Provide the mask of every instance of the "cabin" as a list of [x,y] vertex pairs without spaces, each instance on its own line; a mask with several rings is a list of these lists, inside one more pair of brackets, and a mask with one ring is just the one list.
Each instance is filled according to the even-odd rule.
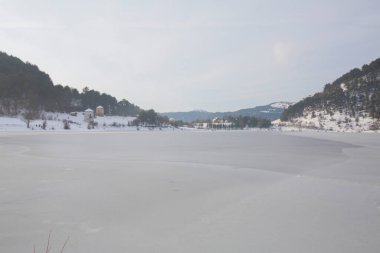
[[84,116],[84,121],[87,122],[92,122],[94,119],[94,111],[91,109],[89,108],[85,110],[83,114]]
[[98,116],[103,117],[104,115],[104,108],[102,106],[98,106],[97,108],[96,106],[96,116]]

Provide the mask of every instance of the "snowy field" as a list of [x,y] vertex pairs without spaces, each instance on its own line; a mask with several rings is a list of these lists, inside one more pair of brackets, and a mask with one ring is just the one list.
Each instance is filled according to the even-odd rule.
[[380,248],[380,134],[371,134],[307,132],[295,133],[241,131],[225,132],[213,132],[199,131],[101,133],[51,132],[0,132],[0,252],[9,253],[32,252],[35,244],[36,252],[44,252],[48,235],[51,230],[51,252],[59,252],[66,238],[70,237],[64,253],[146,252],[175,253],[218,253],[245,252],[318,253],[357,252],[378,253]]
[[[64,132],[71,131],[81,132],[92,131],[135,131],[137,127],[130,127],[127,125],[137,118],[133,117],[113,116],[95,117],[96,126],[92,129],[88,129],[88,122],[85,122],[83,114],[79,112],[75,117],[71,115],[66,113],[59,113],[45,112],[41,118],[45,119],[39,119],[31,120],[29,130],[27,127],[26,121],[21,116],[13,117],[0,116],[0,131],[66,131]],[[65,121],[69,122],[69,129],[64,129],[64,123]],[[42,128],[43,124],[46,119],[46,125],[45,129]],[[140,130],[145,130],[145,128],[141,128]]]

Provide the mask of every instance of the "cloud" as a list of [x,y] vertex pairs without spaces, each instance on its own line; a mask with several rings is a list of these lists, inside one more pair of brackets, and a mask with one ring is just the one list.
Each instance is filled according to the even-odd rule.
[[0,23],[0,29],[10,29],[8,30],[15,29],[60,29],[65,27],[63,26],[59,26],[51,24],[47,24],[35,23],[20,21],[22,22],[16,22]]
[[[126,98],[144,108],[153,108],[159,111],[186,110],[201,108],[214,111],[221,110],[230,110],[267,103],[278,100],[297,100],[320,89],[321,85],[332,80],[349,69],[367,63],[375,58],[380,40],[379,33],[374,32],[379,26],[379,1],[364,0],[359,3],[350,2],[344,5],[326,0],[314,2],[290,0],[285,3],[269,0],[264,3],[246,0],[230,1],[199,1],[110,1],[59,1],[24,1],[20,0],[0,1],[0,49],[39,66],[44,71],[49,73],[54,82],[82,89],[86,85],[94,89],[114,95],[119,99]],[[322,20],[319,13],[325,13]]]
[[273,56],[276,63],[281,64],[286,64],[289,60],[291,56],[292,51],[292,47],[290,43],[278,42],[274,44],[273,49]]

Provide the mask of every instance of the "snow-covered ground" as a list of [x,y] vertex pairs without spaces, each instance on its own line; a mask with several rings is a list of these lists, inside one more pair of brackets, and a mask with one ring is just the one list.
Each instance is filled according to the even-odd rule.
[[[30,127],[28,130],[26,122],[21,116],[17,117],[10,117],[0,116],[0,131],[77,131],[81,132],[88,131],[135,131],[138,129],[134,126],[128,126],[136,117],[109,116],[99,117],[95,117],[96,126],[92,129],[88,129],[88,123],[84,121],[84,117],[82,113],[78,113],[76,117],[63,113],[44,113],[40,119],[30,121]],[[310,112],[305,112],[303,117],[296,118],[289,122],[283,122],[279,119],[272,122],[273,126],[272,130],[292,131],[318,130],[340,132],[380,132],[380,130],[375,130],[374,126],[380,127],[380,121],[374,119],[365,114],[356,118],[348,116],[348,114],[337,111],[332,115],[323,111],[315,111],[314,113]],[[64,121],[68,121],[70,126],[69,130],[64,130]],[[267,129],[245,129],[252,131],[267,131]],[[173,131],[172,127],[158,129],[162,131],[168,130]],[[182,127],[181,130],[198,130],[193,128]],[[41,129],[45,119],[47,124],[46,129]],[[152,130],[148,128],[139,127],[138,130]]]
[[[46,112],[41,115],[40,119],[32,120],[30,122],[30,127],[28,130],[26,122],[21,116],[15,117],[10,117],[0,116],[0,131],[81,131],[136,131],[137,128],[134,126],[128,126],[128,123],[130,123],[136,118],[134,117],[111,116],[97,117],[94,119],[97,124],[93,129],[88,129],[88,123],[84,119],[83,113],[78,112],[77,116],[73,116],[69,114],[63,113],[58,113]],[[70,129],[66,130],[64,128],[64,120],[69,122]],[[42,127],[45,120],[47,124],[45,130]],[[143,127],[140,127],[139,130],[149,130]],[[160,129],[165,131],[165,128]]]
[[336,111],[332,114],[328,113],[325,111],[305,111],[303,117],[293,119],[289,122],[283,122],[280,120],[276,120],[271,123],[276,127],[274,128],[280,128],[285,131],[292,131],[310,129],[331,131],[338,132],[380,132],[380,121],[372,118],[366,113],[362,113],[362,115],[357,117],[351,117],[348,113]]
[[92,134],[65,131],[31,132],[0,132],[0,252],[12,253],[33,252],[34,244],[37,252],[45,252],[47,237],[51,230],[51,252],[59,252],[66,238],[70,237],[64,253],[144,252],[189,253],[273,252],[290,253],[355,253],[359,252],[378,253],[380,246],[380,173],[379,167],[380,135],[372,134],[307,132],[295,133],[240,131],[213,132],[209,131],[142,132],[96,132]]
[[24,131],[27,129],[27,125],[26,124],[21,118],[17,117],[11,117],[1,116],[0,119],[0,132],[1,130],[10,131]]

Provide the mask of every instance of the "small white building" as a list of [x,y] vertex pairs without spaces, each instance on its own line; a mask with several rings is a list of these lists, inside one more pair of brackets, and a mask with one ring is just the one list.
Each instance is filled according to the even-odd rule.
[[200,129],[205,129],[209,128],[209,123],[196,123],[194,126],[195,128]]
[[93,121],[94,117],[94,111],[91,109],[89,108],[85,110],[84,113],[84,120],[85,122],[89,122]]
[[104,108],[103,107],[99,105],[100,106],[96,107],[96,116],[102,116],[100,117],[104,116]]

